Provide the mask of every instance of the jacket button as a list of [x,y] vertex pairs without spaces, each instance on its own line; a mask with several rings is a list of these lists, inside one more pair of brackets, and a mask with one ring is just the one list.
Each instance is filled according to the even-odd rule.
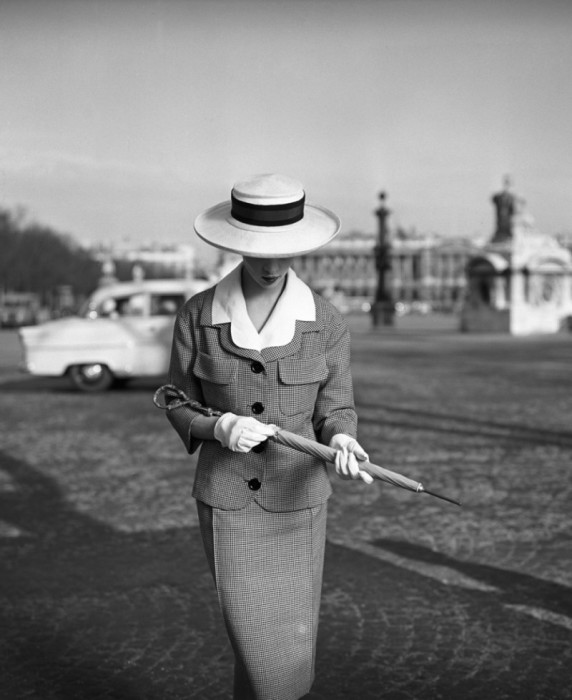
[[261,483],[256,477],[248,481],[248,486],[250,490],[256,491],[260,489],[261,485]]
[[264,371],[264,367],[261,362],[257,361],[253,361],[251,364],[251,371],[256,374],[260,373]]
[[252,412],[257,415],[261,414],[265,409],[264,405],[263,404],[259,402],[255,402],[251,407]]
[[252,452],[257,453],[261,453],[266,449],[268,442],[269,441],[265,440],[264,441],[256,445],[252,448]]

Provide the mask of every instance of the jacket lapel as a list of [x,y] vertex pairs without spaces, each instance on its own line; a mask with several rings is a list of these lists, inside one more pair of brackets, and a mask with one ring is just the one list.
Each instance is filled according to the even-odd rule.
[[219,342],[222,349],[231,354],[253,360],[268,362],[274,361],[297,353],[301,347],[303,334],[323,331],[323,321],[319,312],[320,306],[317,302],[316,295],[312,292],[316,309],[316,320],[312,321],[304,320],[297,320],[294,335],[291,341],[285,345],[268,347],[259,350],[240,347],[233,342],[231,332],[231,326],[229,322],[217,324],[212,323],[212,305],[214,297],[214,286],[206,294],[200,315],[199,322],[201,326],[206,326],[218,329]]
[[319,332],[324,326],[317,321],[296,321],[296,330],[292,341],[286,345],[263,348],[261,352],[254,349],[241,348],[234,343],[231,336],[230,327],[230,323],[215,325],[213,327],[219,329],[219,339],[221,347],[227,352],[244,358],[266,362],[271,362],[297,353],[301,349],[303,333]]
[[220,346],[228,353],[249,359],[263,361],[264,359],[261,353],[254,349],[250,349],[239,347],[233,342],[230,331],[230,323],[212,324],[212,304],[214,296],[214,287],[208,290],[208,294],[206,294],[200,315],[199,322],[201,326],[214,328],[218,330],[218,334]]
[[314,321],[302,321],[298,320],[296,323],[296,328],[294,336],[291,342],[286,345],[264,348],[261,354],[266,362],[274,361],[290,355],[298,353],[301,347],[303,334],[321,331],[324,326],[318,320]]

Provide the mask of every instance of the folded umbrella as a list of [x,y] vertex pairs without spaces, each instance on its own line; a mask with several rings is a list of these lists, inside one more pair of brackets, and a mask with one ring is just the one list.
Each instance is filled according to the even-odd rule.
[[[361,470],[365,471],[373,477],[399,487],[419,493],[425,493],[460,506],[460,502],[452,498],[427,489],[421,483],[393,471],[367,461],[359,460],[358,464]],[[270,439],[276,442],[317,457],[331,463],[335,462],[336,453],[335,449],[301,436],[279,428],[276,433]]]
[[[359,468],[375,478],[396,486],[418,493],[425,493],[460,506],[460,502],[447,496],[425,488],[421,483],[393,471],[367,461],[359,460]],[[335,463],[336,450],[315,441],[285,430],[278,428],[275,434],[268,439],[277,443],[317,457],[331,463]],[[203,406],[198,402],[188,397],[182,390],[171,384],[160,386],[155,393],[153,399],[156,406],[164,410],[174,410],[186,404],[208,416],[221,416],[222,412]]]

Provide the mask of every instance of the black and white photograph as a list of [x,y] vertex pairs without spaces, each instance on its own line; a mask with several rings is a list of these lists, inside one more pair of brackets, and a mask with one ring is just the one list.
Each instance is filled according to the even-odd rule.
[[572,2],[563,0],[0,0],[0,700],[572,700]]

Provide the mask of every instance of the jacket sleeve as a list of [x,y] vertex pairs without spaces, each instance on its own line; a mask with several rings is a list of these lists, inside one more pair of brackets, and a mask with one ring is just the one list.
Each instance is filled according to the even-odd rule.
[[328,444],[335,434],[344,433],[353,437],[357,436],[357,415],[355,411],[353,392],[353,383],[350,364],[350,334],[345,320],[339,317],[331,332],[326,346],[325,355],[328,371],[327,379],[320,385],[314,411],[313,422],[318,439],[324,444]]
[[[174,328],[169,371],[169,382],[185,392],[187,396],[203,404],[204,400],[200,382],[193,374],[193,367],[197,352],[194,323],[188,306],[186,306],[177,314]],[[195,418],[201,414],[188,406],[183,406],[167,412],[167,418],[181,438],[188,452],[192,454],[197,450],[202,441],[192,437],[192,424]]]

